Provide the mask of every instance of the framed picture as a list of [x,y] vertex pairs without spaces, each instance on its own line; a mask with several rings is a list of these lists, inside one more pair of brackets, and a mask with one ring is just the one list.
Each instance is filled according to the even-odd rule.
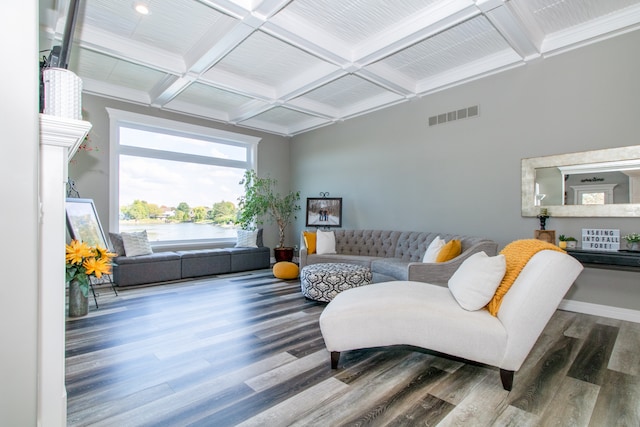
[[342,198],[307,198],[306,219],[306,226],[309,227],[313,226],[320,227],[342,227]]
[[92,199],[66,198],[66,211],[67,227],[71,238],[85,242],[92,246],[98,245],[104,248],[109,248]]

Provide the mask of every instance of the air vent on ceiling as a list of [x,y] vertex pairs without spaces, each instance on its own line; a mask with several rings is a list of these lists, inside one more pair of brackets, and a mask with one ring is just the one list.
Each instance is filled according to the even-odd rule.
[[432,116],[428,119],[429,126],[432,126],[449,122],[457,120],[469,118],[474,117],[479,115],[479,106],[475,105],[470,107],[457,110]]

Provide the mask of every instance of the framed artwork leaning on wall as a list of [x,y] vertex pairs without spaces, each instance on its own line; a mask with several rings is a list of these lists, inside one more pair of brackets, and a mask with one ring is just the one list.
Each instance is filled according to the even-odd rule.
[[309,227],[342,227],[342,198],[333,198],[323,197],[321,198],[307,198],[306,219],[306,226]]

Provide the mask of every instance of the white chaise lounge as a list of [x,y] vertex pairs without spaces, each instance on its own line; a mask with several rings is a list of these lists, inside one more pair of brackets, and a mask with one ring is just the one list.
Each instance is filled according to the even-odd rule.
[[552,250],[540,250],[528,260],[504,297],[496,317],[483,308],[473,311],[464,310],[447,287],[412,281],[397,281],[374,284],[348,290],[339,294],[327,305],[320,318],[320,325],[327,349],[331,352],[331,368],[337,369],[341,351],[396,345],[411,345],[501,368],[500,372],[503,388],[511,391],[515,371],[519,369],[560,302],[583,268],[579,262],[565,253]]

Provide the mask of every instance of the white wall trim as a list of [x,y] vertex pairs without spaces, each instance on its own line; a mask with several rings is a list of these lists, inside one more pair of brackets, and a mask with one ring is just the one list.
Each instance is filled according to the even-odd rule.
[[640,311],[636,310],[622,308],[597,304],[578,301],[568,300],[564,299],[559,305],[559,309],[586,314],[606,317],[615,319],[640,323]]

